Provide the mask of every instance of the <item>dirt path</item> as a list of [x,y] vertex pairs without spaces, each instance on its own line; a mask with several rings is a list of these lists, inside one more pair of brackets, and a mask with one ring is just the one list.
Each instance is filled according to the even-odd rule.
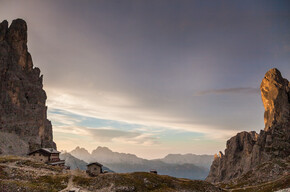
[[73,175],[70,175],[70,177],[66,188],[58,192],[65,192],[73,188]]

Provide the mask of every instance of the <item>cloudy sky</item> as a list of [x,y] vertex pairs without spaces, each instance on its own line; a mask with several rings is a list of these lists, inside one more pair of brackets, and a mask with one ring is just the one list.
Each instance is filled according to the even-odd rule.
[[284,77],[290,79],[290,1],[269,1],[246,0],[242,1],[190,0],[162,0],[158,1],[138,0],[65,0],[27,1],[0,0],[0,20],[25,19],[28,25],[28,47],[36,67],[40,68],[44,77],[44,88],[47,92],[48,118],[52,121],[55,140],[59,149],[69,151],[78,146],[84,147],[90,151],[99,146],[107,146],[114,151],[132,153],[149,159],[162,157],[169,153],[178,153],[213,154],[225,148],[226,140],[238,132],[263,129],[263,107],[259,90],[260,83],[267,70],[274,67],[278,68]]

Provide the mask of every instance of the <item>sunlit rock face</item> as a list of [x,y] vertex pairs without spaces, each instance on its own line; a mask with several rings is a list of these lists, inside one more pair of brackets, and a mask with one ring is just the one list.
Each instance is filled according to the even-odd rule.
[[271,127],[276,124],[282,124],[280,125],[286,124],[289,120],[290,113],[289,115],[290,106],[289,101],[290,97],[289,92],[290,94],[290,86],[288,80],[283,78],[281,75],[280,71],[279,71],[275,68],[268,71],[263,79],[260,87],[261,89],[262,100],[264,105],[265,110],[264,117],[265,127],[265,131],[266,131]]
[[[207,181],[215,183],[222,182],[228,182],[238,178],[252,170],[259,171],[258,166],[266,162],[275,162],[275,160],[286,160],[290,156],[290,117],[289,113],[290,109],[290,88],[288,80],[283,78],[278,69],[270,69],[265,75],[260,86],[262,99],[265,109],[264,120],[265,118],[265,128],[258,134],[255,132],[242,132],[231,138],[227,143],[225,154],[216,155],[211,167],[210,173],[206,179]],[[283,171],[288,171],[287,169],[285,170],[281,170],[274,173],[267,172],[259,173],[260,177],[265,177],[270,174],[273,179],[284,173]]]
[[46,94],[43,89],[42,78],[40,75],[40,69],[33,66],[32,59],[27,47],[27,26],[25,21],[21,19],[15,19],[9,27],[6,20],[0,23],[0,154],[13,154],[22,155],[32,150],[42,147],[50,147],[57,148],[52,138],[52,129],[51,122],[47,119]]

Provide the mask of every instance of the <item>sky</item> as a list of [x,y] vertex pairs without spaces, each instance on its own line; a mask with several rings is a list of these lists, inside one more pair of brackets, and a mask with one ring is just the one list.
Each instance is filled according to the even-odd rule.
[[214,0],[163,0],[157,1],[149,0],[61,0],[25,0],[0,0],[0,20],[8,20],[9,24],[13,19],[22,18],[28,23],[28,48],[32,56],[34,66],[39,67],[44,77],[44,88],[47,94],[48,117],[53,125],[53,136],[59,150],[70,151],[79,145],[91,151],[99,146],[105,146],[115,151],[135,154],[140,157],[151,159],[161,158],[170,153],[214,154],[225,149],[226,141],[237,133],[243,131],[259,131],[264,128],[263,115],[264,111],[259,88],[264,75],[268,70],[275,67],[279,69],[284,77],[290,80],[290,1],[250,0],[239,1],[225,0],[220,1]]

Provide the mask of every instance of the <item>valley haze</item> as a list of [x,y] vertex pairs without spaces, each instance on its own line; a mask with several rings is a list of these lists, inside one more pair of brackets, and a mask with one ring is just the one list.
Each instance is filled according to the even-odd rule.
[[157,170],[159,174],[163,175],[167,175],[180,178],[197,179],[204,180],[208,174],[211,165],[213,160],[213,155],[201,155],[187,154],[183,155],[177,154],[169,154],[165,157],[161,159],[148,160],[138,157],[133,154],[113,152],[113,151],[106,147],[98,147],[90,153],[84,148],[77,147],[73,150],[69,152],[62,152],[62,159],[66,160],[66,164],[73,169],[78,169],[86,170],[86,164],[93,162],[98,162],[102,164],[108,168],[112,171],[119,173],[142,172],[147,172],[152,169]]

